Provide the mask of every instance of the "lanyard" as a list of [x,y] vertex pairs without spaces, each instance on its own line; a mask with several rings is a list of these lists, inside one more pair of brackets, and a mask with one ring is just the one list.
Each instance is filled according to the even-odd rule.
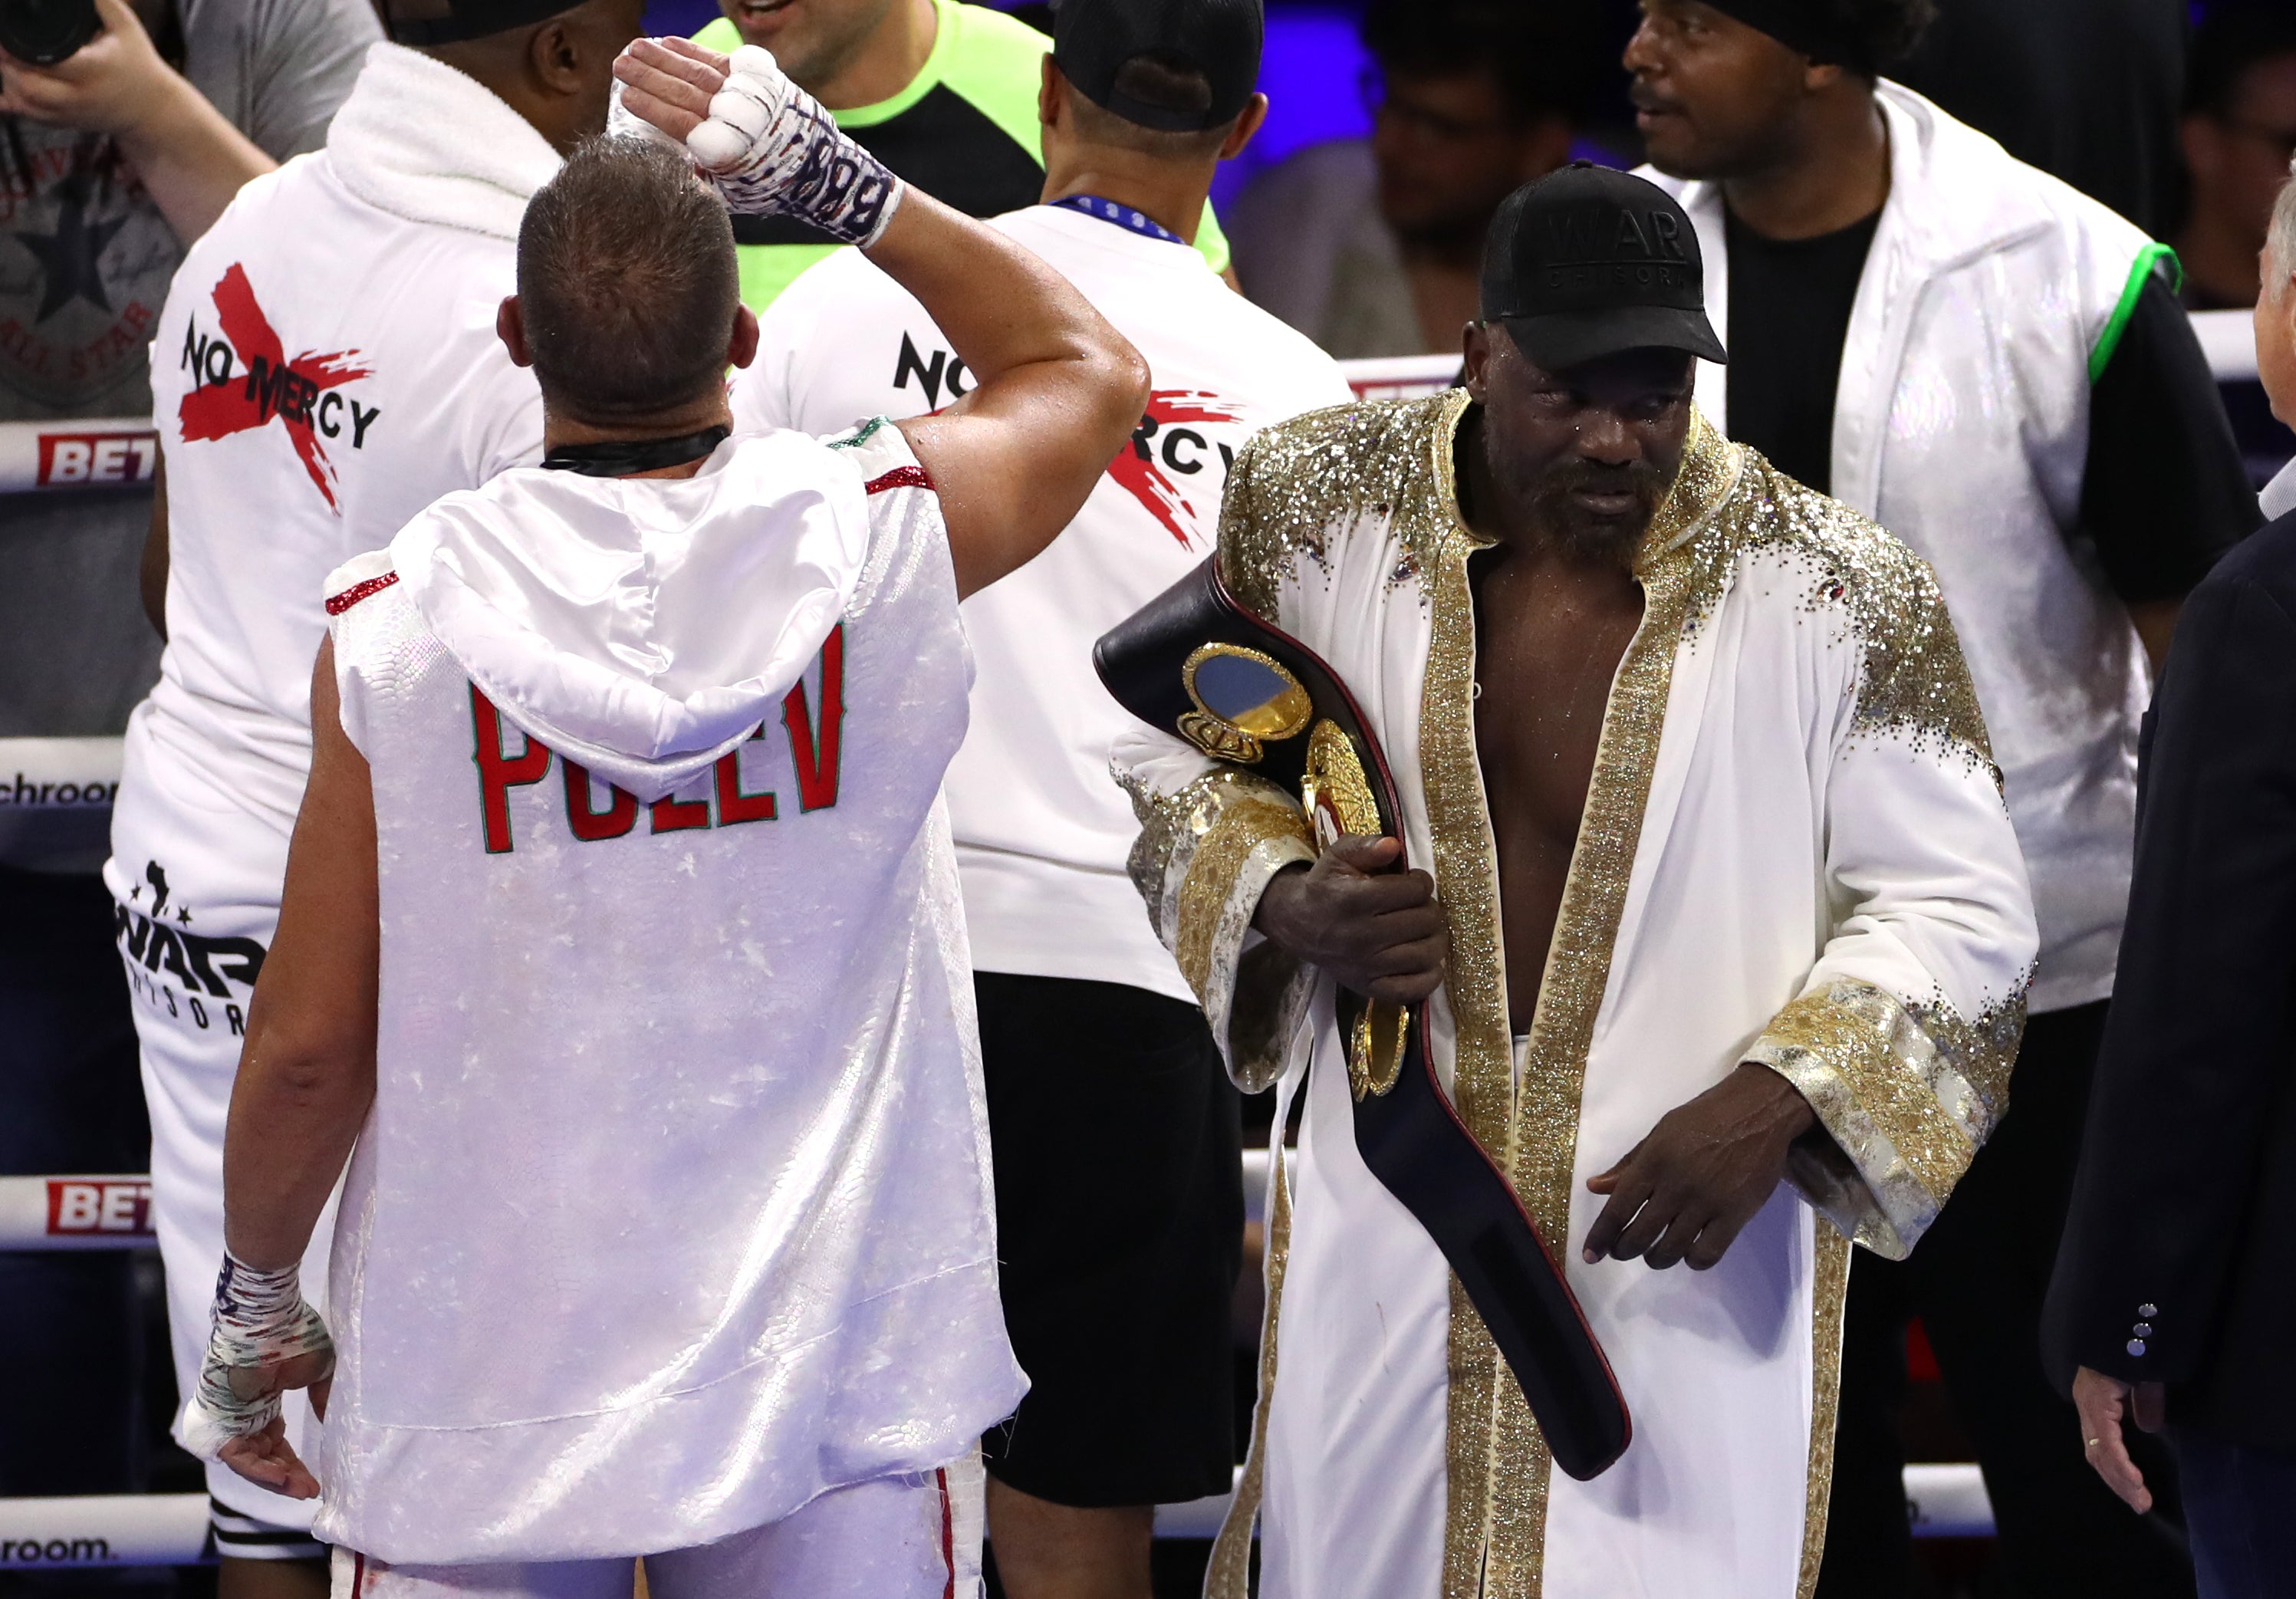
[[1095,195],[1079,194],[1066,197],[1048,203],[1060,208],[1070,209],[1125,228],[1134,233],[1171,243],[1185,244],[1184,240],[1139,210]]

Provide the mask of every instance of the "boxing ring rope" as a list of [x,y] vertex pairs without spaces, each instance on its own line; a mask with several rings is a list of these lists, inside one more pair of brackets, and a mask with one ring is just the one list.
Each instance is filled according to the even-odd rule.
[[[0,1499],[0,1569],[198,1564],[211,1558],[206,1496],[196,1494]],[[0,1251],[152,1248],[149,1177],[144,1175],[116,1174],[0,1177]],[[1985,1537],[1993,1533],[1992,1516],[1978,1467],[1972,1464],[1914,1464],[1904,1471],[1915,1538]],[[1228,1495],[1158,1507],[1154,1527],[1159,1538],[1210,1538],[1227,1512]],[[1242,1173],[1248,1224],[1262,1222],[1271,1154],[1265,1148],[1243,1150]]]
[[[205,1494],[0,1499],[0,1570],[191,1565],[214,1559]],[[1993,1532],[1992,1518],[1978,1467],[1966,1464],[1917,1464],[1906,1467],[1905,1479],[1916,1538],[1986,1537]],[[1159,1538],[1210,1538],[1216,1535],[1228,1508],[1228,1495],[1157,1508],[1154,1531]]]
[[[34,422],[0,422],[0,497],[21,493],[67,494],[109,490],[150,483],[158,462],[157,435],[147,416]],[[12,807],[39,808],[104,806],[119,775],[119,739],[0,739],[0,813]],[[1417,398],[1451,386],[1460,368],[1456,356],[1426,356],[1345,360],[1340,365],[1359,397],[1374,399]],[[2194,312],[2190,318],[2219,383],[2254,381],[2257,373],[2251,316],[2245,311]],[[9,824],[0,814],[0,832]]]
[[[0,1570],[186,1565],[204,1563],[214,1559],[206,1495],[190,1494],[0,1499]],[[1991,1514],[1977,1466],[1958,1464],[1915,1464],[1905,1468],[1915,1538],[1986,1537],[1993,1532]],[[1225,1495],[1157,1508],[1154,1534],[1160,1538],[1209,1539],[1217,1534],[1230,1501]]]
[[0,1250],[47,1250],[150,1247],[154,1243],[150,1218],[151,1179],[145,1175],[86,1175],[77,1176],[0,1177]]
[[[150,483],[158,463],[157,435],[148,416],[0,423],[0,496],[26,492],[81,492]],[[1340,364],[1358,394],[1368,398],[1411,398],[1450,386],[1457,375],[1459,357],[1448,355],[1349,360]],[[2218,382],[2251,381],[2258,376],[2250,312],[2235,310],[2192,313],[2191,321]]]

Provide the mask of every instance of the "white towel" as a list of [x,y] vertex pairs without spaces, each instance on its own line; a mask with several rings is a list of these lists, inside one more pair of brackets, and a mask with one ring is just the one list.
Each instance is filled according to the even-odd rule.
[[373,45],[350,94],[334,119],[327,139],[327,158],[346,188],[372,205],[412,221],[455,227],[514,241],[527,201],[562,166],[562,157],[526,119],[470,76],[411,49],[385,42]]

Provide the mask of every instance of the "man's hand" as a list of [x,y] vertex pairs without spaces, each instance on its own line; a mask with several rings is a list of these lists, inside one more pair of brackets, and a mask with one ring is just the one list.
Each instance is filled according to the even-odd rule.
[[2165,1389],[2158,1382],[2130,1384],[2084,1366],[2076,1373],[2071,1393],[2082,1426],[2085,1457],[2104,1483],[2136,1513],[2149,1513],[2153,1499],[2128,1450],[2122,1429],[2123,1417],[2131,1417],[2144,1431],[2158,1432],[2165,1422]]
[[198,1457],[218,1460],[260,1486],[293,1497],[316,1497],[319,1485],[286,1441],[281,1418],[280,1398],[287,1389],[312,1387],[314,1408],[322,1415],[333,1370],[334,1349],[323,1320],[301,1296],[298,1263],[266,1269],[250,1266],[226,1249],[216,1291],[208,1348],[183,1425],[183,1442]]
[[1624,1159],[1587,1182],[1589,1191],[1610,1198],[1586,1237],[1582,1258],[1590,1265],[1608,1255],[1620,1259],[1640,1258],[1656,1270],[1686,1261],[1698,1271],[1718,1264],[1736,1235],[1769,1199],[1784,1175],[1789,1146],[1815,1123],[1815,1111],[1786,1079],[1764,1066],[1743,1062],[1720,1083],[1667,1114]]
[[623,86],[621,106],[625,111],[682,144],[709,116],[711,100],[726,83],[729,57],[681,37],[640,38],[632,42],[615,63],[614,75]]
[[906,185],[883,163],[841,131],[830,113],[783,72],[768,50],[746,45],[727,57],[683,40],[639,39],[627,47],[614,67],[623,87],[622,113],[609,125],[619,130],[629,120],[683,144],[692,160],[733,210],[748,214],[793,217],[843,242],[867,247],[882,238],[902,201]]
[[[221,1447],[217,1458],[247,1480],[291,1498],[308,1499],[319,1496],[320,1483],[286,1439],[283,1418],[276,1414],[258,1431],[234,1437]],[[275,1396],[291,1389],[309,1388],[313,1411],[324,1421],[332,1384],[332,1354],[308,1353],[268,1367],[234,1369],[230,1377],[231,1388],[242,1398],[251,1400]]]
[[1402,846],[1396,839],[1348,835],[1338,840],[1306,870],[1285,869],[1269,882],[1258,907],[1254,925],[1280,947],[1332,974],[1342,986],[1374,1000],[1398,1004],[1417,1004],[1441,985],[1448,947],[1447,922],[1434,897],[1434,882],[1426,871],[1388,872],[1401,858]]
[[316,1479],[285,1439],[283,1420],[275,1416],[259,1433],[235,1438],[223,1447],[217,1458],[242,1478],[269,1490],[297,1500],[316,1498],[321,1491]]
[[206,232],[245,182],[274,168],[275,163],[162,59],[127,0],[94,0],[103,30],[64,61],[51,67],[32,66],[0,52],[0,114],[111,135],[179,239],[187,245]]

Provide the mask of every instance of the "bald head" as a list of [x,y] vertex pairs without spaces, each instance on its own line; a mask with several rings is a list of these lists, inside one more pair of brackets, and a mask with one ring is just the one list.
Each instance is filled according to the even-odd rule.
[[583,144],[528,204],[517,245],[518,299],[526,352],[551,412],[594,426],[644,422],[720,394],[739,310],[738,275],[731,226],[722,201],[695,181],[689,163],[674,152],[635,138],[597,138]]

